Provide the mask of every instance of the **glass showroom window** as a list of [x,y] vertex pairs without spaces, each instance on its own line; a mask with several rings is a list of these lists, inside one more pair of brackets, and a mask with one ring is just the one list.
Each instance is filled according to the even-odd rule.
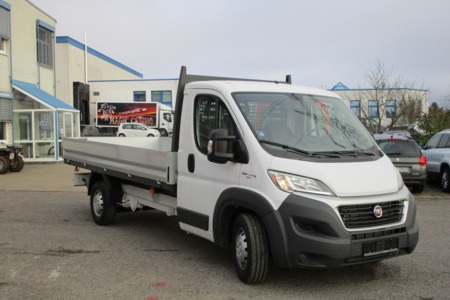
[[45,158],[54,156],[54,128],[53,111],[49,111],[43,112],[36,111],[34,114],[34,121],[35,139],[36,143],[35,148],[35,158]]
[[24,150],[24,158],[33,158],[32,130],[32,114],[31,110],[26,112],[14,112],[14,138],[17,143],[22,145]]

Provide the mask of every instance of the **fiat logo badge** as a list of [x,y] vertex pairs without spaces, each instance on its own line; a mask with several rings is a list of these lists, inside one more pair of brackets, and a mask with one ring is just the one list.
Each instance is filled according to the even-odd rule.
[[377,218],[381,218],[383,214],[383,211],[381,206],[380,205],[376,205],[373,210],[374,216]]

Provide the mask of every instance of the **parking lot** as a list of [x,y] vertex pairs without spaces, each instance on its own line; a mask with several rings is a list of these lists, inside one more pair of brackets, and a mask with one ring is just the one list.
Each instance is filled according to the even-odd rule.
[[119,214],[114,225],[106,227],[97,226],[91,220],[88,199],[84,187],[72,187],[72,167],[61,163],[28,165],[19,173],[8,173],[0,177],[0,287],[0,299],[140,299],[144,300],[171,299],[407,299],[449,299],[450,265],[450,222],[448,215],[450,208],[449,194],[440,192],[438,187],[428,185],[423,193],[416,195],[418,206],[418,219],[421,229],[419,244],[413,254],[373,264],[347,268],[320,270],[288,270],[272,267],[266,282],[256,286],[242,284],[235,274],[231,256],[228,252],[203,239],[185,233],[179,229],[176,220],[156,211]]

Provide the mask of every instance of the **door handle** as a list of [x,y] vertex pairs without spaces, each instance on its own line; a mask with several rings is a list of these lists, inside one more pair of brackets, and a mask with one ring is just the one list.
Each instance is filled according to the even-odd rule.
[[195,158],[194,154],[189,154],[188,157],[188,170],[191,174],[192,173],[195,171]]

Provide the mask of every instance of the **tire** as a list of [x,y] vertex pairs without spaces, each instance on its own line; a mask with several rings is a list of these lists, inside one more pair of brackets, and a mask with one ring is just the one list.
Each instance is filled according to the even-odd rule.
[[111,195],[110,191],[107,184],[103,181],[97,181],[92,187],[91,191],[90,200],[90,207],[92,216],[95,223],[99,225],[109,225],[113,223],[117,210],[117,206],[110,195]]
[[269,262],[269,247],[265,231],[262,224],[256,216],[251,214],[241,214],[236,217],[234,222],[232,234],[232,243],[235,268],[238,276],[241,281],[248,284],[255,284],[263,282],[268,274]]
[[424,189],[424,185],[416,185],[412,187],[413,192],[416,193],[422,193]]
[[0,156],[0,174],[4,174],[8,171],[9,167],[9,160],[6,158],[2,156]]
[[17,155],[15,155],[15,157],[11,162],[10,160],[9,170],[12,172],[19,172],[23,169],[24,165],[24,162],[21,156]]
[[441,178],[440,182],[442,191],[448,193],[450,192],[450,186],[449,182],[450,176],[450,172],[448,167],[444,167],[441,172]]
[[147,137],[155,137],[155,135],[153,134],[148,134]]
[[125,134],[122,134],[122,133],[117,136],[121,137],[125,137]]
[[168,136],[168,131],[164,128],[160,128],[162,129],[159,129],[161,136],[166,137],[164,136]]

